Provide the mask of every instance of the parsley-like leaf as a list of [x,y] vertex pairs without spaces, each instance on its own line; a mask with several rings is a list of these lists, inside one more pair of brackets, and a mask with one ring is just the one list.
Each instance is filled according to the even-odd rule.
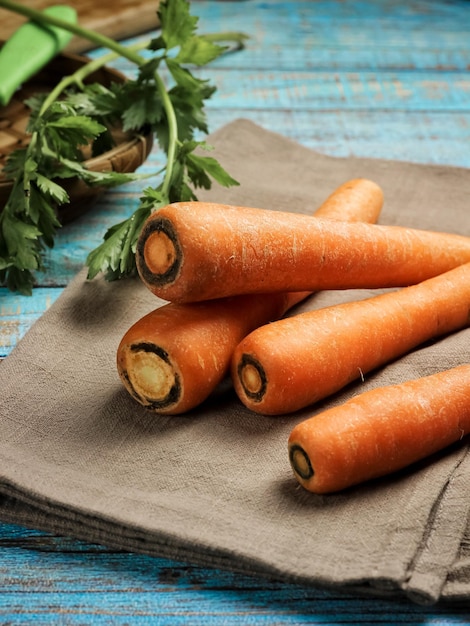
[[227,187],[239,185],[238,181],[231,177],[215,158],[211,157],[196,155],[191,153],[187,156],[189,176],[196,186],[202,186],[209,190],[211,185],[210,182],[208,186],[199,184],[197,177],[197,172],[204,172],[222,186]]
[[161,3],[158,10],[158,14],[162,29],[161,36],[165,44],[166,49],[170,50],[178,46],[184,45],[185,41],[193,35],[197,25],[198,17],[190,15],[190,3],[186,0],[178,0],[176,1],[167,1]]
[[69,200],[68,194],[63,187],[46,177],[39,173],[37,173],[35,179],[38,187],[40,191],[51,199],[59,205],[67,203]]
[[[215,86],[193,75],[189,66],[201,67],[217,58],[226,49],[215,41],[224,41],[224,37],[200,36],[196,33],[198,17],[191,15],[189,0],[161,0],[157,11],[161,27],[160,35],[149,42],[150,58],[137,55],[116,42],[124,57],[137,64],[137,79],[109,85],[85,82],[86,74],[96,71],[96,61],[92,61],[69,77],[65,77],[50,94],[36,94],[24,101],[31,110],[27,130],[31,136],[30,145],[12,152],[2,172],[13,184],[12,192],[0,216],[0,282],[21,293],[31,293],[36,271],[43,271],[43,246],[53,247],[56,232],[59,227],[58,208],[70,200],[61,180],[77,178],[89,185],[111,186],[150,176],[131,173],[89,171],[85,164],[84,146],[95,156],[112,147],[112,127],[118,125],[125,131],[152,131],[167,157],[167,163],[159,175],[158,185],[145,190],[135,211],[128,219],[108,229],[100,246],[90,253],[86,261],[91,279],[101,272],[110,280],[135,273],[135,250],[142,225],[151,213],[168,203],[184,200],[197,200],[195,189],[211,187],[213,181],[225,186],[238,184],[213,157],[202,155],[196,149],[211,149],[202,141],[196,141],[195,132],[209,132],[204,104],[215,92]],[[229,37],[240,44],[244,38],[243,34],[231,33]],[[91,41],[95,41],[93,31],[88,31]]]
[[199,66],[204,65],[214,60],[224,52],[224,47],[213,43],[202,37],[194,36],[185,40],[175,58],[178,63],[190,63]]
[[113,280],[123,276],[129,276],[135,272],[135,263],[134,258],[138,237],[145,221],[150,215],[152,208],[144,203],[131,217],[108,230],[102,243],[88,255],[87,262],[88,268],[88,278],[91,279],[101,272],[105,274],[108,280]]

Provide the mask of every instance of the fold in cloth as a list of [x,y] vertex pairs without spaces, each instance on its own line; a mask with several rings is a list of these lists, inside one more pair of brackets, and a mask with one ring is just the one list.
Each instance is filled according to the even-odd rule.
[[[470,351],[470,329],[427,344],[323,402],[293,415],[268,417],[252,414],[237,399],[228,380],[202,406],[181,417],[158,416],[141,407],[126,393],[118,378],[115,362],[117,345],[125,331],[140,317],[162,303],[136,279],[110,283],[101,280],[87,281],[82,271],[0,365],[2,398],[0,415],[0,519],[130,550],[313,585],[365,590],[375,594],[407,595],[417,602],[470,599],[470,459],[468,439],[399,473],[325,497],[308,493],[296,484],[287,457],[287,437],[297,422],[360,391],[413,378],[467,362]],[[468,170],[361,158],[337,158],[319,154],[245,120],[237,120],[208,137],[218,159],[242,185],[227,190],[218,188],[199,194],[205,200],[311,213],[335,188],[350,178],[365,177],[375,180],[384,189],[385,205],[379,222],[468,234],[470,181]],[[317,293],[298,308],[304,309],[371,295],[367,290]]]

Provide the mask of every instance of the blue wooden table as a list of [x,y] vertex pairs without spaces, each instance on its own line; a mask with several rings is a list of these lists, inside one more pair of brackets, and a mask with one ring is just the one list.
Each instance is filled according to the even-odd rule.
[[[218,86],[217,92],[207,105],[210,131],[240,117],[248,118],[314,149],[336,156],[356,155],[470,167],[470,2],[463,0],[334,0],[316,1],[248,0],[240,2],[194,1],[192,11],[200,17],[200,31],[242,30],[252,37],[245,51],[224,56],[205,69],[203,74]],[[419,607],[403,600],[382,600],[262,580],[114,550],[12,525],[0,525],[0,624],[76,624],[374,624],[441,625],[470,623],[470,606]],[[83,266],[87,253],[99,244],[106,228],[129,215],[141,191],[138,183],[108,192],[93,211],[60,230],[54,250],[47,253],[47,273],[38,277],[33,297],[18,296],[0,288],[0,358],[6,358],[34,321],[52,304],[70,280]],[[155,170],[161,158],[155,150],[143,169]],[[117,68],[130,73],[132,68],[117,63]]]

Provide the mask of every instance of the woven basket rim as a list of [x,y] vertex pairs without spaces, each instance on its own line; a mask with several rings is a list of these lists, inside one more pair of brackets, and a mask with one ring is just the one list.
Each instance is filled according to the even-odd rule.
[[[23,85],[15,94],[7,107],[0,107],[0,131],[8,143],[2,150],[0,165],[0,212],[6,203],[14,182],[4,174],[4,165],[10,153],[16,149],[27,145],[29,136],[24,129],[29,115],[28,108],[24,102],[31,94],[50,89],[60,80],[59,75],[66,76],[91,59],[85,56],[73,53],[63,52],[52,59],[49,64]],[[83,165],[93,171],[127,173],[133,172],[145,162],[153,146],[154,138],[151,128],[125,132],[120,128],[109,128],[116,142],[112,148],[95,156],[84,155]],[[101,187],[90,187],[83,183],[71,186],[70,205],[82,206],[84,211],[105,189]],[[107,85],[113,82],[125,82],[128,78],[119,71],[105,65],[92,74],[88,79],[89,82],[101,82]],[[59,213],[63,214],[68,209],[59,206]],[[80,214],[74,210],[74,215]],[[71,181],[76,179],[65,179]]]
[[[127,152],[136,146],[143,144],[143,145],[147,144],[149,135],[143,133],[139,133],[134,135],[129,139],[121,142],[108,151],[104,152],[97,156],[84,160],[83,163],[90,169],[97,171],[101,163],[103,164],[117,156]],[[3,172],[3,167],[0,171],[0,187],[3,186],[11,185],[11,180],[6,178]]]
[[[130,138],[119,143],[111,149],[100,154],[94,157],[89,158],[83,161],[83,164],[89,169],[96,171],[101,171],[100,165],[106,165],[107,162],[112,161],[114,157],[123,155],[131,150],[135,147],[142,146],[144,155],[148,156],[148,144],[151,139],[151,133],[146,134],[141,132],[133,135]],[[3,168],[0,168],[0,188],[11,186],[12,183],[11,179],[6,178],[3,172]]]
[[[53,58],[50,63],[21,87],[6,107],[0,107],[0,121],[4,123],[0,127],[0,131],[9,136],[10,145],[4,150],[0,164],[0,212],[3,207],[10,190],[13,184],[12,180],[6,177],[3,170],[5,161],[9,154],[19,147],[27,145],[29,137],[25,130],[12,130],[13,126],[20,119],[24,122],[28,117],[28,110],[24,102],[26,97],[41,90],[50,89],[60,78],[58,74],[66,75],[90,60],[87,56],[64,52]],[[145,162],[153,146],[154,139],[152,130],[141,129],[137,131],[124,132],[118,128],[117,143],[110,149],[98,155],[84,158],[83,164],[88,168],[94,171],[114,171],[122,173],[132,172]],[[101,82],[106,85],[115,82],[124,82],[128,80],[126,76],[113,68],[103,66],[88,78],[88,82]],[[97,196],[101,193],[101,189],[96,189]],[[76,193],[82,194],[82,189]],[[7,127],[10,121],[11,127]],[[88,200],[88,189],[86,195]]]
[[91,168],[97,165],[104,160],[107,160],[115,156],[127,151],[136,145],[147,142],[147,135],[143,133],[139,133],[134,135],[128,140],[123,141],[119,143],[110,150],[102,153],[95,157],[91,157],[84,162]]

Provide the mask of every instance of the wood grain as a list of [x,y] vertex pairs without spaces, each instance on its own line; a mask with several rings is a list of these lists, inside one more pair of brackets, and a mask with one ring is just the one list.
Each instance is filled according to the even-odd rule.
[[353,593],[309,588],[272,579],[263,579],[195,566],[185,563],[109,550],[98,545],[88,544],[6,524],[0,538],[0,623],[16,624],[20,618],[42,624],[152,624],[173,626],[177,624],[228,626],[323,624],[358,624],[422,626],[429,623],[438,626],[453,623],[464,623],[470,612],[463,604],[450,607],[420,607],[409,602],[392,598],[375,598],[359,597]]
[[[86,27],[116,39],[121,39],[140,34],[158,26],[157,12],[159,0],[118,0],[99,2],[92,0],[74,0],[68,3],[75,8],[77,12],[79,24]],[[27,18],[0,8],[0,40],[6,40]],[[89,40],[74,37],[66,49],[70,52],[82,52],[91,49]],[[61,2],[50,0],[28,0],[28,6],[38,11]]]

